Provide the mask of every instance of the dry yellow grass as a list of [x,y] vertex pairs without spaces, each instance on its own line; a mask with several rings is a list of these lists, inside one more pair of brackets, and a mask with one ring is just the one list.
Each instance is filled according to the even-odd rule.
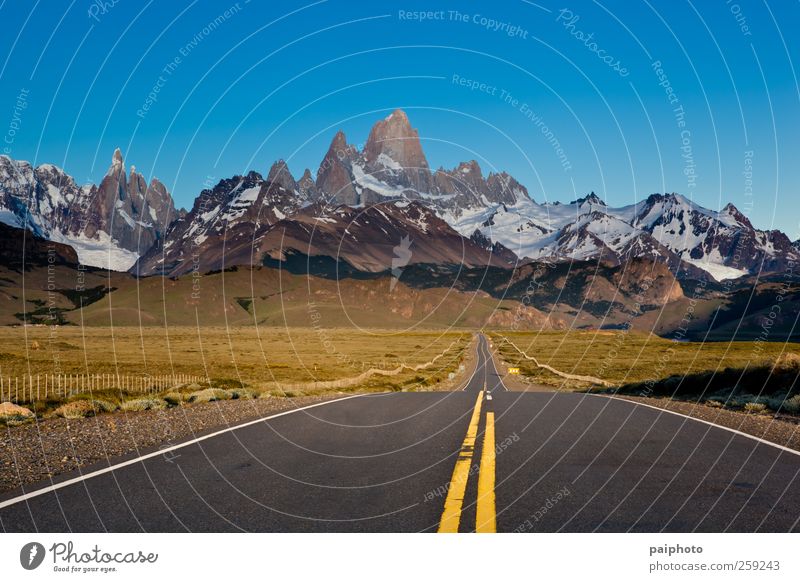
[[[524,371],[541,382],[566,388],[584,387],[537,369],[534,364],[521,357],[517,351],[503,342],[506,337],[527,354],[536,358],[540,364],[546,364],[566,373],[594,376],[620,385],[677,375],[683,375],[732,368],[742,368],[773,362],[783,354],[800,354],[800,344],[741,342],[676,342],[640,332],[588,332],[499,332],[491,334],[504,359],[514,365],[519,365]],[[784,359],[797,357],[783,355]]]
[[228,382],[232,385],[264,385],[270,383],[303,383],[337,380],[355,377],[371,367],[390,369],[402,364],[413,366],[428,362],[446,350],[448,354],[428,370],[385,380],[391,382],[406,380],[405,376],[436,374],[455,365],[470,341],[471,333],[434,331],[404,332],[344,329],[225,327],[118,328],[42,327],[0,327],[0,374],[7,378],[32,374],[86,374],[137,375],[190,374]]

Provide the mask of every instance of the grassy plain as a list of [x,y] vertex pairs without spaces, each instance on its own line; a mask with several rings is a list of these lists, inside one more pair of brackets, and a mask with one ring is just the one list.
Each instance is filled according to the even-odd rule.
[[529,356],[535,357],[540,364],[545,364],[565,373],[592,376],[619,386],[677,375],[681,376],[724,369],[738,369],[772,363],[784,353],[800,353],[800,344],[773,342],[677,342],[635,331],[575,331],[571,332],[496,332],[491,335],[504,360],[511,365],[518,365],[523,373],[538,382],[567,389],[586,387],[579,383],[571,382],[538,367],[502,339],[508,339]]
[[[464,359],[473,334],[465,331],[451,332],[433,331],[399,332],[387,330],[362,331],[349,329],[235,327],[171,327],[167,329],[154,327],[82,328],[74,326],[0,327],[0,373],[6,379],[38,374],[104,374],[112,376],[168,376],[184,374],[205,377],[201,386],[186,387],[195,391],[202,387],[242,388],[274,395],[300,395],[339,391],[380,391],[436,389],[445,384],[450,373],[457,371]],[[393,370],[401,366],[409,366],[396,375],[373,374],[356,383],[347,383],[371,369]],[[335,386],[319,383],[343,381]],[[412,369],[429,363],[434,362],[419,370]]]

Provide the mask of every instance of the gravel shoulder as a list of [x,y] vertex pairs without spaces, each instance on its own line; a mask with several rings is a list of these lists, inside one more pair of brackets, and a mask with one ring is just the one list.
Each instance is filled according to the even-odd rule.
[[277,413],[343,397],[344,393],[317,396],[216,401],[177,407],[159,411],[119,412],[72,420],[61,418],[42,420],[17,426],[0,428],[0,492],[4,492],[99,463],[105,464],[118,457],[134,453],[145,453],[160,446],[171,445],[218,430]]
[[682,414],[739,431],[794,450],[800,451],[800,418],[794,415],[776,414],[756,414],[722,409],[704,404],[663,398],[644,397],[617,395],[613,398],[633,401]]
[[[147,453],[162,447],[174,445],[205,434],[284,411],[354,394],[349,392],[287,398],[282,397],[224,400],[185,405],[167,409],[136,412],[118,412],[77,419],[53,418],[41,419],[16,426],[0,426],[0,494],[94,465],[105,466],[121,457]],[[470,378],[477,365],[477,339],[473,337],[473,343],[465,360],[465,370],[458,372],[452,380],[441,382],[430,390],[458,390]]]

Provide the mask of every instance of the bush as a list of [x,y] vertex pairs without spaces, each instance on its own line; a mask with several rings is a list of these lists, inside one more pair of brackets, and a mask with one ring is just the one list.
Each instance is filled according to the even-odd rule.
[[782,411],[792,414],[796,414],[800,413],[800,395],[796,395],[784,401],[783,404]]
[[790,372],[800,370],[800,355],[791,352],[787,352],[778,357],[775,362],[774,365],[775,370]]
[[139,398],[123,402],[120,407],[122,411],[135,411],[158,410],[166,408],[167,404],[165,400],[158,398]]
[[210,388],[194,392],[189,397],[189,402],[195,403],[199,403],[231,399],[231,394],[225,390],[217,388]]
[[768,408],[774,411],[782,411],[785,400],[786,400],[787,394],[778,394],[768,398],[767,403]]
[[715,408],[723,408],[724,404],[718,400],[712,400],[710,399],[705,401],[705,405]]
[[115,403],[107,400],[101,399],[94,399],[90,401],[94,409],[95,413],[107,412],[112,412],[116,411],[120,407]]
[[216,388],[229,389],[233,389],[238,388],[242,386],[242,382],[238,379],[234,378],[214,378],[211,382],[212,387]]
[[758,414],[766,411],[766,404],[759,402],[750,402],[745,404],[744,409],[746,412]]
[[170,392],[163,396],[164,401],[170,406],[178,406],[182,404],[187,398],[186,394],[178,392]]
[[53,415],[56,416],[68,419],[78,419],[94,415],[96,409],[92,402],[88,400],[73,400],[75,401],[68,402],[60,406],[53,411]]
[[27,408],[8,402],[4,402],[0,404],[0,423],[11,426],[15,426],[26,422],[31,421],[35,418],[35,414]]
[[230,394],[231,399],[253,399],[258,398],[258,393],[252,390],[245,388],[237,388],[226,391]]

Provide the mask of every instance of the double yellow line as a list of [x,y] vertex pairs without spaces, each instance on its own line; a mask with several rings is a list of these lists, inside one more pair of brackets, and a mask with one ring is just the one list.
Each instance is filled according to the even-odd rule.
[[[484,388],[477,397],[468,428],[455,464],[438,531],[440,533],[458,533],[467,484],[475,448],[482,404],[486,393]],[[495,466],[495,440],[494,413],[487,410],[482,452],[479,470],[475,531],[479,533],[496,533]]]

